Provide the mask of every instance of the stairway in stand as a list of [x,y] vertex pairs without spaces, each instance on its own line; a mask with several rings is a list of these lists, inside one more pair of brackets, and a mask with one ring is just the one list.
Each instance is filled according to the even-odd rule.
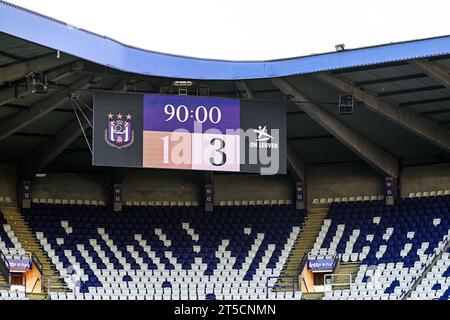
[[318,292],[316,293],[303,293],[302,296],[302,300],[322,300],[323,296],[324,298],[324,293],[322,292]]
[[43,266],[44,272],[43,283],[44,281],[44,291],[47,287],[48,283],[48,279],[51,277],[60,277],[59,272],[57,272],[47,255],[35,237],[32,233],[27,223],[23,218],[18,207],[14,204],[2,204],[0,208],[12,230],[24,249],[26,251],[35,254]]
[[[312,208],[308,210],[308,215],[304,225],[297,239],[285,265],[281,275],[284,276],[290,276],[294,275],[294,282],[297,290],[299,290],[298,278],[299,274],[299,267],[303,256],[309,252],[313,247],[316,239],[321,229],[324,220],[328,212],[328,208]],[[277,286],[287,286],[292,285],[292,280],[285,278],[283,278],[277,281]],[[289,291],[289,288],[280,288],[275,291]]]
[[45,300],[47,299],[47,295],[45,294],[27,294],[27,298],[30,300]]
[[354,283],[355,279],[356,276],[360,268],[360,263],[347,263],[345,264],[339,263],[334,272],[335,275],[333,281],[333,290],[339,290],[350,289],[350,285],[349,281],[350,281],[349,275],[351,275],[351,283]]
[[0,275],[0,290],[9,290],[9,281],[8,277],[1,274]]

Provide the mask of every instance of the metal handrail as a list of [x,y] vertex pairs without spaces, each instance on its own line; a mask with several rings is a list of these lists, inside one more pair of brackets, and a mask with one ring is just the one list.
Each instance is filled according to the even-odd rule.
[[[269,290],[270,288],[274,289],[283,288],[292,288],[292,293],[295,294],[295,275],[292,275],[288,276],[271,276],[266,278],[266,297],[268,300],[269,294]],[[279,285],[275,284],[281,279],[292,279],[292,285]],[[274,286],[269,286],[269,280],[272,279],[277,279]]]
[[309,290],[306,282],[304,278],[302,279],[306,289],[307,293],[309,293]]
[[302,272],[305,265],[306,264],[309,252],[310,251],[306,252],[305,252],[300,262],[299,267],[299,274],[301,274],[301,272]]
[[[301,283],[301,277],[303,269],[306,263],[307,263],[308,257],[309,252],[305,252],[301,260],[299,265],[298,276],[299,289],[300,291]],[[304,282],[304,279],[303,280]],[[307,289],[308,291],[308,288]]]
[[31,293],[33,293],[35,288],[37,284],[41,279],[42,278],[37,278],[34,285],[33,284],[33,289],[32,287]]
[[[44,268],[38,257],[36,256],[34,252],[32,254],[32,260],[35,264],[41,274],[41,277],[36,280],[41,280],[42,280],[40,284],[45,283],[45,275]],[[34,291],[34,289],[37,283],[37,281],[36,282],[34,286],[32,291]],[[42,286],[41,284],[41,289],[43,289]]]
[[43,276],[44,274],[44,269],[42,264],[39,259],[35,254],[33,251],[32,256],[32,260],[36,265],[38,269],[41,273]]
[[[329,278],[331,279],[331,283],[329,284],[331,287],[331,291],[334,284],[335,285],[339,285],[341,286],[348,285],[351,287],[353,282],[352,275],[353,274],[328,274],[324,276],[324,286],[328,285],[326,281],[328,277]],[[334,279],[338,277],[342,277],[344,276],[348,276],[349,280],[349,281],[347,284],[346,282],[340,283],[337,284],[333,283],[333,279]]]
[[9,271],[10,267],[9,262],[2,250],[0,250],[0,254],[1,260],[2,261],[4,262],[5,266],[9,273]]
[[54,277],[49,277],[47,280],[47,293],[49,293],[53,291],[53,289],[67,289],[71,290],[69,286],[65,281],[65,279],[64,277],[56,276],[52,276]]

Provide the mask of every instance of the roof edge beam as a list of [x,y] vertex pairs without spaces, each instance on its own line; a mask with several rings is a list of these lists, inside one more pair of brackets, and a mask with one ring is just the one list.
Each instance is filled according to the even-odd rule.
[[313,119],[370,165],[385,176],[397,177],[398,173],[399,162],[397,158],[393,155],[341,122],[312,102],[310,103],[297,103],[294,101],[310,101],[308,98],[282,78],[275,78],[270,81],[277,87],[287,96],[291,98],[294,102]]
[[303,160],[298,154],[295,150],[294,146],[291,142],[287,142],[287,155],[288,169],[292,177],[297,181],[305,181],[306,177],[305,164]]
[[421,59],[423,60],[411,60],[410,63],[411,64],[417,67],[422,71],[432,78],[446,87],[450,87],[450,73],[444,68],[438,65],[427,60]]
[[250,88],[249,88],[247,83],[243,80],[237,80],[239,81],[235,81],[235,84],[238,89],[244,98],[249,99],[254,99],[254,95]]
[[361,101],[371,110],[396,123],[416,134],[424,138],[444,150],[450,153],[450,136],[447,130],[434,121],[421,115],[417,112],[406,108],[402,108],[397,105],[388,102],[360,89],[353,85],[341,79],[326,73],[319,73],[312,75],[316,78],[334,88],[338,90],[354,96],[357,100]]
[[72,92],[86,87],[93,78],[90,76],[85,76],[73,83],[67,88],[59,91],[41,100],[29,108],[15,113],[3,120],[0,130],[0,140],[2,140],[24,127],[32,123],[45,115],[64,103],[69,99]]
[[24,78],[29,74],[33,72],[41,72],[73,61],[77,59],[77,58],[64,54],[63,54],[58,58],[56,54],[53,52],[42,57],[27,61],[14,64],[0,69],[0,84],[5,82],[9,82]]
[[[11,102],[17,99],[27,95],[31,93],[31,91],[27,84],[26,80],[19,80],[12,85],[8,86],[0,91],[0,106]],[[59,81],[74,72],[83,69],[83,61],[75,61],[75,62],[64,65],[51,70],[45,73],[48,80],[53,81]]]

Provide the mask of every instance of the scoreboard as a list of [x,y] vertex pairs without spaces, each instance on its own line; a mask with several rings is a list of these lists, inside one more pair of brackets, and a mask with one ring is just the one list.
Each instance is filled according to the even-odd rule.
[[239,100],[233,99],[187,97],[175,96],[169,97],[160,95],[144,95],[144,126],[143,149],[143,167],[170,168],[179,168],[201,170],[239,171],[240,167],[240,138],[239,134],[240,124],[240,107]]
[[181,96],[146,94],[95,92],[94,97],[93,165],[124,167],[156,168],[261,173],[271,174],[286,173],[286,109],[283,102],[276,103],[213,97]]

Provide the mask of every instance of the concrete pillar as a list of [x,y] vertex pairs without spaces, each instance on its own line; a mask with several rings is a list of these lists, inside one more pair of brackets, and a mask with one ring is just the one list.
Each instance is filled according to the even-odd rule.
[[296,181],[295,186],[295,199],[296,209],[300,210],[301,209],[305,209],[306,207],[305,203],[306,203],[305,191],[304,186],[304,182],[302,181]]
[[118,212],[120,212],[122,209],[122,185],[120,184],[114,184],[113,187],[113,211]]
[[205,212],[213,212],[214,210],[214,189],[213,172],[207,172],[205,173],[204,192],[204,204]]
[[398,192],[397,178],[395,177],[386,177],[385,180],[385,197],[386,205],[394,205],[397,198]]
[[26,209],[30,209],[31,207],[32,198],[31,191],[31,181],[29,180],[24,180],[20,185],[19,195],[20,203],[20,207]]

